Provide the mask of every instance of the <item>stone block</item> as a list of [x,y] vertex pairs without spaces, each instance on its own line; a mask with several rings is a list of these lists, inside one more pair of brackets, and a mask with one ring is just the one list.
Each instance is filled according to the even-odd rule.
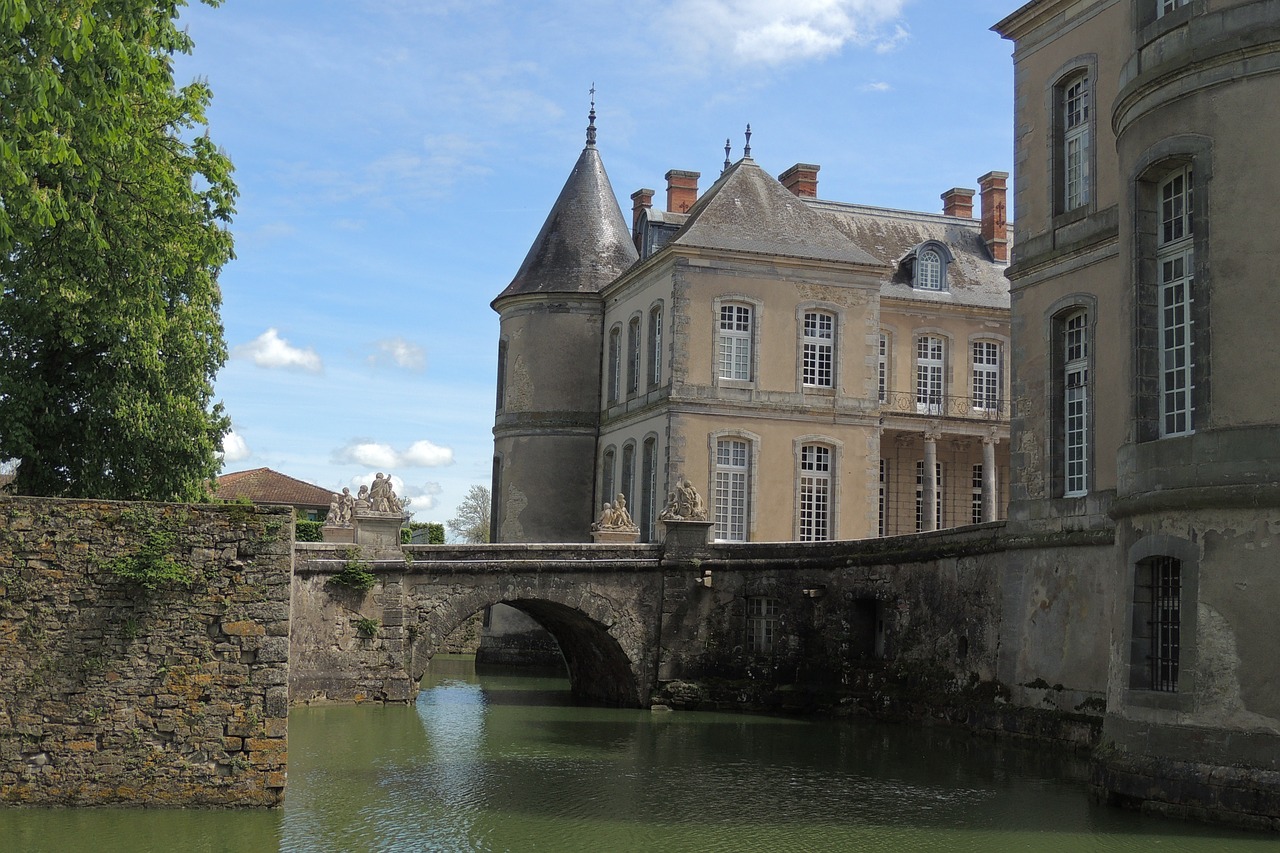
[[257,622],[249,621],[234,621],[222,623],[221,628],[224,633],[230,636],[256,636],[265,635],[266,631],[265,627]]

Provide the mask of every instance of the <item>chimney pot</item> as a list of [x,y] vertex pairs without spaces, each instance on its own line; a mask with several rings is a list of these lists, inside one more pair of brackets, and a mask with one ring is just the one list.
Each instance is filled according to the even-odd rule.
[[667,183],[667,212],[686,214],[696,201],[698,196],[698,180],[701,172],[678,170],[669,170],[665,176]]
[[943,202],[943,215],[965,218],[972,218],[973,200],[975,193],[973,189],[955,187],[940,194]]
[[795,195],[801,197],[816,198],[818,180],[817,175],[820,169],[819,165],[803,163],[797,163],[782,173],[778,179],[783,185],[787,189]]
[[994,260],[1007,263],[1009,257],[1007,226],[1006,190],[1008,173],[999,171],[991,171],[978,179],[981,192],[981,233]]

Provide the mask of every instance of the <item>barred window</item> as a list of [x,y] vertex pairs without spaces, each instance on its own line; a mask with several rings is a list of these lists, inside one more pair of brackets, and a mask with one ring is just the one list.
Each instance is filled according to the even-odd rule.
[[747,645],[750,652],[757,654],[773,654],[780,608],[778,599],[769,597],[757,596],[747,598]]

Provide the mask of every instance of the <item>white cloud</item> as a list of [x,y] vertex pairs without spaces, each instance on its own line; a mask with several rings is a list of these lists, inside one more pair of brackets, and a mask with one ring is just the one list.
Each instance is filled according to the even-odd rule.
[[889,91],[893,88],[889,83],[882,81],[877,81],[860,86],[861,91],[868,92],[885,92]]
[[377,364],[385,360],[389,360],[397,366],[410,370],[419,371],[425,369],[426,362],[425,351],[418,345],[399,337],[380,340],[375,343],[378,352],[368,356],[369,364]]
[[837,52],[847,45],[872,47],[880,53],[893,49],[909,35],[901,25],[894,23],[900,16],[906,0],[791,0],[783,5],[773,0],[690,0],[671,7],[668,18],[679,17],[679,25],[670,28],[686,41],[685,48],[695,54],[715,54],[745,63],[779,64],[825,57]]
[[258,367],[271,368],[299,369],[317,374],[322,371],[323,365],[320,357],[312,348],[302,349],[293,346],[286,340],[280,337],[276,328],[272,327],[249,343],[235,347],[232,353],[233,357],[251,359]]
[[411,467],[438,467],[453,464],[454,454],[451,448],[439,446],[428,440],[415,441],[406,451],[399,452],[387,444],[356,439],[334,453],[334,462],[341,464],[354,463],[384,469]]
[[224,462],[236,462],[244,460],[251,455],[251,451],[244,439],[233,430],[229,430],[223,438],[222,447],[222,458]]

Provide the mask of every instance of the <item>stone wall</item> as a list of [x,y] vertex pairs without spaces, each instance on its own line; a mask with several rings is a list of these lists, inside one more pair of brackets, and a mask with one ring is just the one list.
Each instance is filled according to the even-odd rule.
[[[283,799],[286,771],[288,641],[292,510],[238,505],[188,505],[0,497],[0,716],[0,803],[26,805],[275,806]],[[128,572],[156,587],[124,579]]]

